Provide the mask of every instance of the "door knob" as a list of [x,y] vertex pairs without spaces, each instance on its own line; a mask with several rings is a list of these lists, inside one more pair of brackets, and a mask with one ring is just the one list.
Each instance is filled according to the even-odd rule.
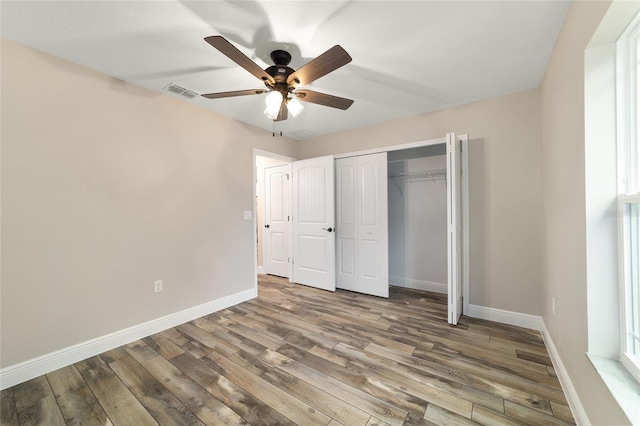
[[330,227],[328,228],[323,228],[321,229],[325,230],[329,232],[332,232],[333,230],[334,229]]
[[270,226],[271,225],[267,224],[263,227],[268,228],[270,228]]

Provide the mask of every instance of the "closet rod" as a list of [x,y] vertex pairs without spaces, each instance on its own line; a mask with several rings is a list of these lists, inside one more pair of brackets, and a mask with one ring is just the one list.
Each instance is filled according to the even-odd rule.
[[440,170],[435,170],[415,172],[401,173],[392,174],[387,177],[390,179],[403,179],[411,181],[428,180],[436,181],[437,180],[446,180],[446,169],[438,169]]
[[446,169],[439,169],[437,170],[417,172],[402,173],[392,174],[388,176],[388,179],[392,179],[393,184],[394,184],[402,196],[404,195],[401,187],[398,183],[398,179],[402,179],[406,182],[430,181],[433,182],[443,180],[446,182]]

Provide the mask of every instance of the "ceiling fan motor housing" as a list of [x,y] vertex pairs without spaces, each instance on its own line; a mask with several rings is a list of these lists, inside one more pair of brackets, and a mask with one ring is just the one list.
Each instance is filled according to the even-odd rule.
[[288,76],[294,72],[295,70],[287,66],[291,60],[291,55],[287,52],[283,50],[275,50],[271,52],[271,58],[275,65],[269,67],[264,71],[274,78],[276,84],[286,84]]

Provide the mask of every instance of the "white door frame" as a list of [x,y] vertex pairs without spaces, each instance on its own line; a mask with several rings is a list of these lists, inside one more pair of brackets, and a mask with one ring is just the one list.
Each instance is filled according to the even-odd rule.
[[[255,148],[253,148],[252,157],[253,170],[252,173],[253,180],[252,181],[252,206],[253,230],[252,234],[253,238],[252,243],[253,250],[254,280],[254,288],[257,296],[258,286],[257,248],[256,242],[258,238],[256,203],[257,164],[256,157],[265,157],[280,160],[284,163],[291,163],[296,160],[295,158]],[[292,276],[291,267],[291,263],[289,269],[290,281]],[[289,229],[289,235],[291,235],[291,229]],[[262,237],[264,240],[264,235]]]

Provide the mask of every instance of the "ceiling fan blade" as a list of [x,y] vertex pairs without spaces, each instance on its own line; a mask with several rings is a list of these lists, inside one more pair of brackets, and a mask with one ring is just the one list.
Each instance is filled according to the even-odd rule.
[[262,94],[267,92],[267,90],[259,89],[251,89],[247,90],[232,91],[215,93],[204,94],[200,95],[209,99],[213,99],[233,97],[239,96],[252,95]]
[[306,64],[296,71],[291,74],[287,79],[287,83],[294,86],[299,85],[306,85],[352,61],[351,57],[341,46],[337,45],[330,49]]
[[210,36],[203,39],[208,43],[256,77],[266,82],[270,82],[271,84],[275,84],[275,80],[258,65],[239,50],[223,37],[221,36]]
[[273,121],[282,121],[287,120],[288,116],[288,109],[285,101],[284,100],[281,104],[279,112],[277,118]]
[[301,101],[312,103],[339,109],[344,110],[348,109],[354,102],[353,100],[305,89],[294,92],[295,96]]

